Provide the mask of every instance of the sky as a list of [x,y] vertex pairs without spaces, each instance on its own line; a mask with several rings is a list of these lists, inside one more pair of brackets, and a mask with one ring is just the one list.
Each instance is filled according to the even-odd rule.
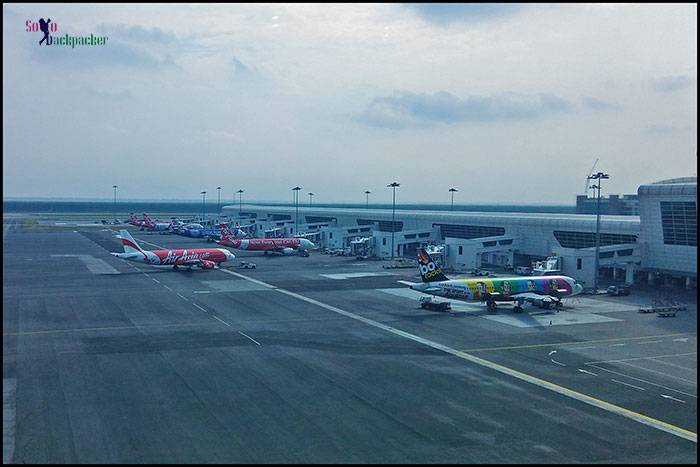
[[[697,174],[697,4],[251,4],[205,5],[3,4],[3,197],[111,198],[116,183],[119,198],[200,199],[202,190],[233,200],[236,190],[245,189],[244,200],[293,201],[293,187],[301,186],[301,201],[314,192],[314,202],[365,202],[365,190],[371,191],[370,202],[392,202],[391,182],[398,181],[397,202],[450,202],[449,188],[456,187],[455,203],[574,204],[576,195],[584,193],[590,168],[610,174],[601,193],[635,193],[640,184]],[[25,30],[27,21],[36,22],[50,17],[57,30],[51,36],[107,36],[106,45],[88,46],[38,45],[44,34]]]

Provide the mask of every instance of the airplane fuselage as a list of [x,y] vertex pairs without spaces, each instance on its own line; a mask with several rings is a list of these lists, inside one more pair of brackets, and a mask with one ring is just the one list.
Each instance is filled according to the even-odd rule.
[[298,249],[305,250],[313,247],[313,243],[306,239],[300,238],[255,238],[251,239],[239,238],[235,238],[229,236],[219,241],[218,243],[225,246],[242,250],[261,251],[280,250],[289,248],[294,250]]
[[491,296],[498,301],[514,301],[513,295],[527,292],[542,295],[558,296],[562,297],[576,295],[582,292],[582,287],[573,279],[567,276],[537,276],[535,277],[510,277],[487,279],[478,278],[470,279],[457,279],[435,282],[426,282],[410,285],[414,290],[442,297],[468,301],[483,300],[486,296]]
[[222,264],[232,264],[235,257],[227,250],[223,248],[200,248],[196,249],[155,250],[145,250],[127,253],[112,253],[113,255],[122,259],[159,266],[167,266],[186,265],[194,261],[200,261],[204,264]]

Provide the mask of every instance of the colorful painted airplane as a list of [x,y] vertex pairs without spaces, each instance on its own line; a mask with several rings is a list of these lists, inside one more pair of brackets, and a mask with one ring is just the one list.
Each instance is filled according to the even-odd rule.
[[266,255],[269,252],[276,252],[286,255],[290,255],[297,251],[306,251],[315,247],[313,243],[307,239],[294,237],[288,238],[238,238],[231,233],[225,226],[221,226],[221,239],[217,241],[218,244],[232,248],[253,251],[264,251]]
[[519,313],[523,311],[523,306],[526,302],[538,305],[543,308],[560,307],[562,297],[573,296],[581,293],[584,288],[573,278],[566,276],[509,277],[489,279],[462,279],[450,280],[435,263],[425,249],[420,248],[418,252],[418,262],[422,283],[406,283],[411,289],[435,296],[465,301],[477,301],[486,302],[488,312],[496,312],[496,302],[514,302],[513,312]]
[[229,251],[223,248],[211,248],[179,249],[171,250],[167,249],[155,250],[143,250],[126,230],[120,230],[119,238],[121,239],[124,249],[124,253],[111,253],[112,255],[125,260],[138,262],[156,266],[169,266],[176,270],[180,267],[185,267],[189,269],[196,267],[203,269],[214,269],[217,265],[222,266],[231,266],[236,256]]

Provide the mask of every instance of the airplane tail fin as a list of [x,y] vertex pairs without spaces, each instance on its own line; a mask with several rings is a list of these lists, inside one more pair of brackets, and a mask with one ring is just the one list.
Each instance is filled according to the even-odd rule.
[[124,249],[124,253],[131,253],[144,252],[141,248],[136,242],[127,230],[120,230],[120,236]]
[[441,268],[436,264],[424,248],[419,248],[418,253],[418,264],[422,282],[428,282],[445,281],[450,279],[443,273]]
[[221,234],[221,240],[224,240],[233,235],[231,233],[230,231],[225,223],[221,223],[223,224],[220,224]]

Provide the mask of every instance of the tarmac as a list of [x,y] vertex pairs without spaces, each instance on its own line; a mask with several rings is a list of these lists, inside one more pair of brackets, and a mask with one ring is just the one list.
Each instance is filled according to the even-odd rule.
[[[545,314],[535,307],[518,316],[502,304],[496,314],[487,314],[483,305],[454,302],[450,313],[421,310],[416,293],[397,281],[420,281],[417,269],[382,269],[382,261],[362,261],[312,252],[310,257],[270,255],[234,250],[236,261],[253,261],[257,269],[175,270],[125,262],[108,254],[121,249],[114,226],[22,222],[5,218],[3,233],[3,459],[5,463],[686,463],[697,463],[697,302],[687,301],[688,309],[669,319],[636,311],[649,300],[643,294],[620,297],[575,297],[559,313]],[[218,246],[191,238],[128,229],[144,249]]]

